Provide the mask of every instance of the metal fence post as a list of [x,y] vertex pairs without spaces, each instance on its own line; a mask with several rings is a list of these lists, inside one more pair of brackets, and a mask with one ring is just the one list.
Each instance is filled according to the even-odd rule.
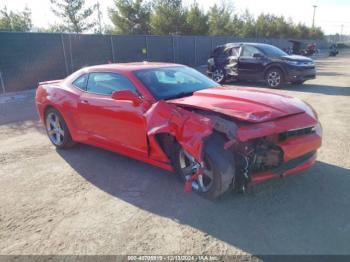
[[195,35],[194,38],[194,65],[197,66],[197,39]]
[[172,42],[173,56],[173,61],[175,64],[176,59],[175,61],[175,39],[173,34],[172,37]]
[[66,77],[69,73],[68,64],[67,59],[65,47],[63,38],[63,34],[61,34],[61,41],[63,54],[65,63]]
[[146,60],[149,61],[149,48],[148,37],[146,34],[145,38],[146,48]]
[[112,52],[112,56],[113,62],[116,62],[115,55],[114,44],[113,40],[113,36],[111,34],[110,36],[111,48]]
[[6,91],[5,88],[4,81],[3,80],[2,73],[0,70],[0,82],[3,92],[4,95]]
[[70,72],[73,72],[73,62],[72,47],[71,38],[71,34],[69,34],[69,43],[70,57],[70,70],[71,68]]

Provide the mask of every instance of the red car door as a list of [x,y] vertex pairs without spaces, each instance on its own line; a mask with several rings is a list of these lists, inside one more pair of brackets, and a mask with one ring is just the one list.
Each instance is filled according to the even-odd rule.
[[147,144],[145,127],[144,110],[142,103],[136,106],[132,101],[116,100],[111,97],[112,93],[119,90],[129,90],[137,92],[132,83],[124,76],[114,73],[94,72],[89,75],[86,91],[81,94],[78,106],[78,116],[79,128],[87,133],[90,138],[111,145],[122,146],[146,155],[147,153]]

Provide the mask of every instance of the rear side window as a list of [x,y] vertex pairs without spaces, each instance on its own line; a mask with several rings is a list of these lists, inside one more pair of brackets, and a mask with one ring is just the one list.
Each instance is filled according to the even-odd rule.
[[242,55],[242,57],[253,58],[254,54],[259,53],[261,54],[261,52],[256,48],[252,46],[244,46],[243,51],[241,57]]
[[235,47],[231,49],[231,56],[235,56],[238,57],[239,56],[239,52],[240,48],[239,47]]
[[88,74],[85,74],[76,79],[73,83],[73,85],[82,90],[86,90],[86,87],[88,78]]
[[87,86],[87,91],[93,93],[105,95],[111,95],[114,91],[125,90],[129,90],[135,93],[137,93],[137,91],[133,84],[131,83],[129,79],[119,74],[113,73],[95,72],[97,73],[90,73]]

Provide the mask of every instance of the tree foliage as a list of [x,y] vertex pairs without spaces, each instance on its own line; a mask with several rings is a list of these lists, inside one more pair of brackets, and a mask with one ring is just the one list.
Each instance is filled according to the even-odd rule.
[[85,7],[85,0],[50,0],[52,5],[52,10],[55,15],[62,19],[62,24],[57,25],[58,27],[67,28],[69,32],[81,33],[82,32],[93,28],[97,23],[89,20],[94,12],[96,7],[95,6],[89,7]]
[[303,24],[296,24],[290,19],[280,16],[269,14],[261,14],[256,18],[247,10],[240,14],[236,13],[230,0],[222,0],[219,4],[215,4],[206,12],[202,10],[196,0],[188,7],[184,7],[182,0],[154,0],[150,6],[150,0],[140,0],[115,0],[115,9],[110,9],[110,16],[114,25],[114,32],[133,34],[147,34],[149,33],[163,35],[175,34],[194,35],[206,35],[229,36],[245,37],[264,38],[324,38],[321,28],[312,28],[308,27]]
[[6,6],[1,10],[0,11],[0,31],[13,31],[24,32],[28,31],[32,28],[31,11],[28,7],[25,7],[24,10],[16,12],[7,10]]
[[109,13],[111,20],[115,27],[115,33],[136,34],[150,34],[150,20],[151,8],[150,4],[142,0],[115,0],[114,2],[115,8],[109,9]]
[[185,23],[184,34],[193,35],[205,35],[209,32],[208,16],[199,6],[197,2],[193,2],[193,3],[187,11],[186,9],[186,19]]
[[209,19],[209,29],[208,33],[211,35],[219,35],[226,36],[233,35],[234,31],[233,15],[233,7],[230,5],[226,4],[226,2],[222,2],[220,5],[216,4],[210,8],[208,15]]
[[151,15],[150,21],[151,31],[154,34],[162,34],[160,35],[169,34],[183,34],[186,30],[186,15],[187,13],[182,4],[182,0],[153,0],[153,11]]
[[[247,9],[242,13],[235,12],[235,10],[231,0],[224,0],[211,6],[208,11],[204,11],[199,5],[199,1],[194,0],[190,6],[183,6],[183,0],[114,0],[114,6],[108,10],[110,19],[112,20],[113,25],[104,27],[96,32],[131,34],[152,34],[167,35],[171,34],[194,35],[231,36],[239,37],[260,38],[284,38],[307,39],[320,39],[324,38],[324,34],[321,28],[317,27],[313,28],[300,23],[296,24],[291,19],[267,13],[263,13],[255,18]],[[94,12],[94,7],[84,8],[85,0],[50,0],[54,6],[54,13],[63,19],[63,23],[52,26],[47,30],[55,32],[61,31],[68,32],[82,32],[91,28],[95,25],[86,21]]]

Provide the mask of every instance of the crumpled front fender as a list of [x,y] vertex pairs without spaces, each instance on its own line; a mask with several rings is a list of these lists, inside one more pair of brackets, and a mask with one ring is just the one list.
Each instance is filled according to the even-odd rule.
[[169,104],[164,101],[160,101],[152,105],[152,106],[145,114],[147,126],[146,125],[147,135],[151,138],[158,134],[165,133],[170,134],[175,137],[178,143],[199,162],[202,162],[202,150],[204,139],[210,135],[213,131],[213,123],[209,118],[189,111],[179,107],[173,104]]

